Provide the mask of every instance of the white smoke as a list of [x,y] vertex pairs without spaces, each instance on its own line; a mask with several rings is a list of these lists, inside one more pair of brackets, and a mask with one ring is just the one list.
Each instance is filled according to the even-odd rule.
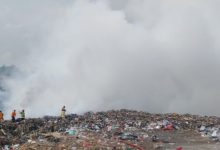
[[219,46],[220,31],[219,27],[220,23],[218,6],[220,2],[216,1],[195,0],[191,1],[180,1],[170,0],[166,1],[138,0],[134,1],[116,0],[77,0],[72,2],[29,2],[27,7],[7,2],[1,5],[3,12],[0,17],[2,45],[0,59],[1,64],[15,65],[25,74],[22,78],[8,79],[7,84],[12,94],[5,104],[7,112],[16,109],[27,109],[27,116],[58,115],[61,107],[65,104],[69,113],[82,112],[90,110],[101,110],[127,108],[155,112],[171,112],[209,114],[220,115],[218,107],[220,95],[220,85],[219,72],[220,59]]

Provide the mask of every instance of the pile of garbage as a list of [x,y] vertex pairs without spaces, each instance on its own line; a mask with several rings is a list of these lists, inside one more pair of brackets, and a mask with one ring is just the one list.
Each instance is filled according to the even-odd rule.
[[208,137],[215,141],[220,141],[220,127],[219,125],[209,124],[207,125],[201,125],[201,126],[199,130],[199,131],[203,137]]
[[[151,114],[146,112],[129,110],[121,109],[123,110],[114,110],[103,112],[88,112],[82,115],[73,114],[67,115],[64,119],[57,117],[46,116],[42,118],[33,118],[14,123],[10,121],[5,121],[0,123],[0,149],[56,149],[72,149],[70,150],[79,149],[132,149],[156,149],[154,143],[169,143],[166,145],[178,147],[177,142],[184,130],[184,134],[189,133],[189,135],[200,133],[202,136],[209,137],[216,142],[220,139],[220,118],[213,116],[202,116],[186,114],[181,115],[176,113],[162,114]],[[159,148],[162,144],[156,144]]]

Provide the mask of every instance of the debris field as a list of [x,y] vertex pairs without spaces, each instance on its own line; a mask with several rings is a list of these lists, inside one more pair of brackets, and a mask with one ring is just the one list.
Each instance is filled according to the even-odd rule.
[[0,149],[5,150],[75,150],[132,150],[198,150],[213,149],[220,150],[220,145],[219,141],[220,137],[220,118],[213,116],[204,116],[185,114],[180,115],[175,113],[165,114],[153,114],[145,112],[122,109],[120,110],[113,110],[102,112],[88,112],[81,115],[73,114],[68,115],[63,119],[59,117],[46,116],[42,118],[31,118],[18,122],[5,121],[0,123]]

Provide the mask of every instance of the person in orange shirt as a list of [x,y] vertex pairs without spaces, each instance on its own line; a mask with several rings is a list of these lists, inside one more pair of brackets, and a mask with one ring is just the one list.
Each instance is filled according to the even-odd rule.
[[2,111],[0,111],[0,122],[4,120],[4,115]]
[[16,110],[15,110],[11,113],[12,121],[13,122],[15,122],[16,112]]

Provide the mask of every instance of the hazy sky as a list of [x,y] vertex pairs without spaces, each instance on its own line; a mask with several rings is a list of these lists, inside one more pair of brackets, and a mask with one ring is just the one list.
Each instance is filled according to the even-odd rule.
[[22,0],[16,1],[0,0],[0,65],[15,65],[23,72],[22,76],[4,80],[11,94],[8,100],[4,100],[5,111],[8,112],[15,108],[19,110],[23,108],[27,110],[27,116],[58,115],[61,107],[66,104],[68,113],[78,113],[93,110],[101,110],[127,108],[155,112],[173,112],[220,115],[220,41],[220,16],[220,0],[192,0],[188,1],[166,0],[74,0],[40,0],[36,1],[30,0]]

